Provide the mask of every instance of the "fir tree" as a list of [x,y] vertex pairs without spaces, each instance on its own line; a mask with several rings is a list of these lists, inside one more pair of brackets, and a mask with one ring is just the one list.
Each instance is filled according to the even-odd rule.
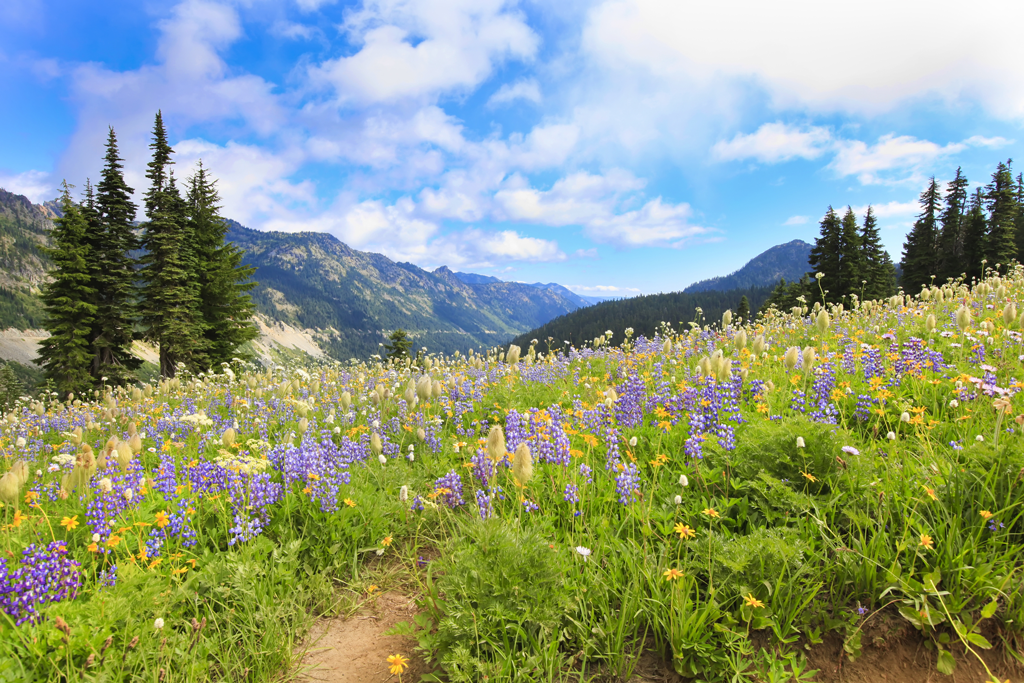
[[91,245],[91,271],[96,294],[96,311],[90,339],[94,349],[92,375],[96,383],[106,376],[108,383],[117,385],[133,381],[141,360],[131,353],[136,315],[135,265],[131,254],[138,246],[133,224],[138,207],[130,199],[134,190],[124,182],[122,160],[119,155],[115,133],[111,127],[108,132],[105,161],[94,201],[88,200],[85,208]]
[[1024,174],[1019,173],[1017,179],[1016,199],[1018,207],[1017,216],[1015,223],[1015,233],[1018,247],[1017,258],[1018,262],[1024,263]]
[[18,399],[23,393],[24,388],[10,364],[11,362],[0,364],[0,412],[7,411],[13,409]]
[[227,362],[240,353],[239,347],[258,336],[259,331],[251,319],[256,308],[248,293],[256,284],[250,280],[256,269],[241,263],[244,252],[233,244],[225,243],[227,225],[219,213],[219,199],[215,181],[211,179],[200,161],[198,169],[188,181],[187,208],[196,250],[197,278],[200,288],[200,312],[205,332],[205,353],[210,367]]
[[740,323],[749,323],[750,309],[749,301],[746,295],[743,295],[737,309],[737,318]]
[[55,220],[51,236],[53,246],[45,251],[54,264],[50,274],[52,280],[44,286],[42,297],[47,316],[46,328],[51,335],[40,345],[38,359],[46,378],[53,381],[61,395],[73,392],[81,394],[92,388],[93,380],[91,373],[94,354],[90,339],[97,308],[92,302],[96,291],[93,286],[93,275],[90,269],[90,247],[87,241],[88,223],[80,208],[71,200],[69,187],[65,181],[60,199],[62,216]]
[[892,296],[895,292],[895,270],[888,253],[882,246],[876,217],[870,204],[865,214],[860,234],[860,246],[864,268],[864,278],[867,282],[864,286],[862,298],[866,300],[877,300]]
[[971,196],[964,222],[962,256],[962,273],[968,281],[980,278],[982,274],[982,263],[986,249],[987,220],[984,211],[984,199],[981,188],[976,188],[975,193]]
[[191,226],[185,215],[185,203],[178,192],[170,167],[173,150],[168,143],[160,112],[156,116],[152,141],[153,158],[146,168],[150,186],[145,197],[146,214],[149,220],[144,226],[142,242],[146,252],[141,262],[142,296],[142,320],[146,336],[159,345],[160,375],[173,378],[180,363],[193,370],[206,369],[203,344],[203,329],[199,307],[199,284],[196,280],[197,265]]
[[962,272],[962,266],[965,220],[967,209],[967,195],[968,181],[959,166],[955,178],[948,184],[944,200],[944,208],[941,215],[941,227],[938,239],[938,279],[942,281],[959,276]]
[[922,193],[919,199],[922,209],[904,244],[902,267],[902,285],[905,291],[911,294],[916,294],[937,275],[937,258],[936,241],[938,236],[937,225],[940,200],[937,181],[932,177],[927,188]]
[[833,295],[833,300],[840,301],[852,294],[862,292],[863,282],[866,278],[866,264],[863,257],[860,234],[859,235],[857,220],[852,209],[849,205],[841,223],[839,249],[840,258],[838,276],[835,283],[830,284],[830,290],[834,284],[837,288]]
[[989,219],[986,240],[986,256],[990,265],[1000,264],[1005,265],[1017,257],[1018,250],[1015,229],[1020,209],[1017,200],[1017,188],[1012,175],[1011,167],[1012,159],[1004,163],[999,163],[990,183],[986,188],[986,198],[988,205]]
[[[816,273],[823,273],[825,277],[820,282],[821,286],[828,290],[826,301],[836,301],[839,292],[843,286],[838,282],[842,253],[842,231],[843,227],[839,218],[830,205],[820,224],[820,233],[810,253],[809,264]],[[814,292],[814,296],[818,296],[819,292]]]
[[396,329],[391,334],[385,347],[387,359],[400,359],[410,357],[412,341],[407,332],[403,329]]

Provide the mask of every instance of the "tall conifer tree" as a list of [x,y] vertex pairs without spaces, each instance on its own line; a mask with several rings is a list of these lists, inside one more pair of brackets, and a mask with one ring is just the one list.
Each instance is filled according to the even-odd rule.
[[198,305],[199,284],[196,280],[197,267],[194,242],[190,224],[185,215],[185,204],[177,190],[171,170],[173,149],[168,143],[161,113],[157,112],[152,141],[153,158],[146,168],[150,186],[145,197],[146,214],[149,220],[144,226],[143,245],[145,252],[140,273],[142,281],[142,320],[146,336],[159,345],[161,376],[174,377],[179,362],[193,370],[206,368],[203,345],[203,328]]
[[937,275],[937,256],[938,218],[940,199],[937,181],[932,177],[928,186],[922,193],[919,199],[922,209],[904,244],[902,282],[903,289],[912,295],[920,292],[923,286],[930,283],[932,276]]
[[87,240],[88,226],[87,219],[71,198],[69,187],[65,181],[60,199],[62,216],[55,220],[51,236],[53,246],[45,251],[52,261],[51,280],[44,287],[42,297],[47,316],[46,328],[51,334],[40,346],[38,357],[46,378],[52,381],[62,395],[72,391],[82,395],[93,387],[92,367],[94,352],[90,337],[97,309],[94,300],[93,274],[90,267],[91,249]]
[[[823,289],[827,289],[826,302],[838,301],[837,293],[841,288],[838,279],[840,271],[840,263],[842,251],[842,223],[830,205],[820,224],[820,233],[810,253],[809,264],[816,273],[823,273],[825,277],[819,283]],[[814,291],[811,296],[815,297],[820,296],[819,292]]]
[[188,183],[187,210],[196,248],[197,277],[200,287],[200,310],[204,328],[206,356],[210,366],[214,367],[239,355],[238,348],[258,335],[258,328],[251,322],[255,307],[248,293],[255,285],[250,279],[256,269],[242,263],[243,251],[225,240],[228,225],[220,214],[219,200],[215,180],[211,179],[201,162]]
[[985,257],[986,246],[987,220],[984,211],[984,198],[980,187],[975,190],[970,200],[964,222],[964,233],[962,255],[962,272],[966,277],[967,281],[982,277],[982,261]]
[[133,381],[141,360],[131,353],[137,314],[134,263],[131,252],[139,246],[133,227],[137,208],[130,198],[134,191],[125,182],[115,134],[112,128],[108,131],[105,160],[100,182],[96,188],[95,201],[87,201],[86,209],[95,213],[87,215],[92,225],[89,231],[92,244],[92,260],[91,265],[96,292],[96,312],[91,338],[95,353],[92,372],[95,381],[107,376],[109,384],[122,384]]
[[866,266],[863,256],[857,219],[852,209],[849,205],[841,223],[839,248],[840,252],[839,272],[837,282],[839,291],[835,292],[835,300],[842,300],[852,294],[861,295],[866,274]]
[[968,179],[962,174],[962,169],[958,167],[955,178],[947,186],[941,218],[941,225],[938,241],[938,279],[942,281],[959,276],[963,271],[963,253],[965,221],[968,203]]
[[1016,182],[1016,200],[1018,208],[1015,224],[1015,232],[1017,244],[1017,258],[1018,262],[1024,263],[1024,174],[1019,173]]
[[873,300],[881,299],[891,296],[895,293],[895,270],[888,253],[882,246],[876,217],[870,204],[865,214],[860,234],[861,252],[864,265],[864,279],[868,281],[864,288],[863,298]]
[[1017,241],[1015,230],[1019,212],[1019,206],[1017,202],[1017,188],[1012,175],[1011,167],[1012,159],[1004,163],[999,163],[990,183],[986,188],[986,197],[989,213],[988,232],[986,242],[986,256],[990,267],[1000,264],[1005,265],[1017,256]]

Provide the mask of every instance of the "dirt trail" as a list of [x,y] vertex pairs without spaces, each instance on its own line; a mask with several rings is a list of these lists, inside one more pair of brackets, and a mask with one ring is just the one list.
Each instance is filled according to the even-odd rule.
[[384,632],[400,621],[411,621],[417,610],[413,599],[401,593],[392,591],[383,593],[364,604],[352,617],[320,620],[307,639],[308,651],[300,663],[302,672],[297,679],[303,683],[379,683],[387,681],[398,681],[398,677],[390,674],[387,656],[400,653],[409,660],[409,667],[402,677],[403,682],[414,683],[430,669],[414,651],[415,640],[398,636],[384,636]]

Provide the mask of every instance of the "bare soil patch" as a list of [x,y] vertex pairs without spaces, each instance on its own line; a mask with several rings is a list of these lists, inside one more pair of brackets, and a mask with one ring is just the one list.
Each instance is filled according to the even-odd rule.
[[403,681],[413,683],[432,669],[414,652],[415,640],[399,636],[385,636],[384,632],[400,621],[411,621],[417,610],[414,599],[400,592],[389,591],[380,594],[363,604],[355,614],[346,618],[322,619],[314,628],[306,640],[307,652],[300,662],[301,671],[297,679],[303,683],[381,683],[387,681],[397,681],[398,677],[390,673],[387,657],[398,653],[409,659],[409,667],[402,676]]

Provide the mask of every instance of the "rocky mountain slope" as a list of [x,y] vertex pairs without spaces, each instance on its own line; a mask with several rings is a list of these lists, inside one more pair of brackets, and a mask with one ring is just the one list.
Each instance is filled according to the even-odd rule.
[[[326,233],[276,233],[251,230],[229,220],[228,238],[246,251],[245,261],[257,268],[257,286],[252,293],[261,318],[261,343],[269,349],[282,347],[317,355],[317,350],[337,359],[364,358],[378,352],[390,332],[401,327],[412,333],[415,346],[445,352],[506,343],[512,337],[587,304],[560,284],[534,285],[496,281],[466,283],[445,266],[431,273],[409,263],[395,263],[383,255],[355,250]],[[51,203],[37,206],[24,197],[0,190],[0,329],[31,330],[43,327],[44,318],[38,295],[50,262],[43,252],[57,207]],[[35,335],[12,335],[19,344]],[[275,330],[289,339],[287,343],[275,338]],[[32,351],[20,349],[16,354],[20,359]],[[10,356],[0,346],[0,360]]]

